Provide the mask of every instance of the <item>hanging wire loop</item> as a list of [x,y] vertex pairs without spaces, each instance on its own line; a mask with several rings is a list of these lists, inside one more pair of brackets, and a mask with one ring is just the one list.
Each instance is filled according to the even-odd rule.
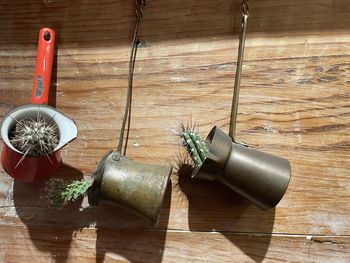
[[139,43],[138,32],[141,20],[143,16],[143,8],[147,2],[144,0],[135,0],[136,16],[136,21],[134,33],[132,43],[130,57],[129,61],[128,82],[127,94],[123,119],[120,132],[119,141],[117,148],[117,152],[121,153],[123,148],[124,136],[126,128],[126,124],[128,123],[128,130],[126,140],[124,147],[123,155],[126,155],[127,141],[129,133],[130,127],[130,123],[131,107],[132,97],[133,77],[137,51],[138,45]]
[[246,35],[247,28],[247,24],[249,13],[248,0],[243,0],[242,3],[242,23],[241,30],[239,38],[239,42],[237,62],[235,78],[233,98],[232,103],[230,123],[229,135],[233,141],[235,141],[235,137],[237,118],[239,99],[239,95],[241,78],[243,62],[244,51]]

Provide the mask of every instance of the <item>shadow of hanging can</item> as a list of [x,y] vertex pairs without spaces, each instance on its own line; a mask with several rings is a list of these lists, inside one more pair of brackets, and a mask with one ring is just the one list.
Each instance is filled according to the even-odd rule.
[[198,179],[202,179],[212,181],[216,180],[223,184],[252,202],[257,206],[265,210],[275,207],[280,201],[287,190],[291,175],[291,166],[288,160],[283,158],[266,153],[247,147],[235,142],[219,128],[215,126],[208,135],[206,142],[208,146],[209,152],[201,167],[194,171],[193,178]]
[[125,208],[144,219],[154,226],[157,222],[159,217],[165,194],[172,170],[172,166],[168,165],[152,164],[142,163],[133,161],[127,158],[116,151],[110,151],[102,158],[96,170],[93,175],[94,179],[93,187],[88,191],[89,203],[96,206],[100,201],[109,204],[116,204]]

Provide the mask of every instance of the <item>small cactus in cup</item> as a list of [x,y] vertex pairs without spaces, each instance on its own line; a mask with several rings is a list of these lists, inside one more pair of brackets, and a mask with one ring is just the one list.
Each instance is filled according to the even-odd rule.
[[39,156],[46,155],[52,152],[58,144],[59,140],[59,132],[58,127],[56,123],[52,122],[53,118],[49,121],[45,120],[38,111],[38,118],[25,118],[19,121],[16,120],[16,124],[13,129],[10,133],[10,142],[16,149],[29,156]]

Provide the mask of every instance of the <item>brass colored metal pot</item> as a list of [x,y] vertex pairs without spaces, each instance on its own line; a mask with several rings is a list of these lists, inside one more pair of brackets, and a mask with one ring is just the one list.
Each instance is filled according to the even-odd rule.
[[230,137],[217,127],[213,127],[206,140],[209,148],[208,157],[204,160],[203,165],[194,172],[193,178],[212,181],[216,180],[227,186],[231,189],[249,200],[262,209],[269,209],[277,205],[285,193],[287,189],[291,175],[291,167],[289,161],[283,158],[259,151],[242,145],[232,141]]
[[88,194],[90,204],[94,205],[98,204],[100,200],[103,202],[117,204],[129,210],[143,218],[153,225],[157,223],[160,213],[166,190],[172,170],[172,166],[168,165],[164,165],[148,164],[132,161],[123,156],[118,152],[114,151],[110,151],[103,157],[94,173],[94,184]]
[[194,172],[193,177],[199,179],[203,179],[212,181],[216,180],[227,186],[234,191],[251,201],[257,206],[263,209],[269,209],[275,207],[282,198],[286,191],[291,177],[291,166],[288,160],[283,158],[256,150],[236,142],[235,134],[236,128],[240,86],[243,64],[243,59],[249,9],[247,0],[242,0],[242,26],[239,40],[238,55],[235,79],[234,92],[232,103],[229,135],[226,135],[223,131],[216,127],[211,130],[206,140],[209,150],[208,154],[202,165]]

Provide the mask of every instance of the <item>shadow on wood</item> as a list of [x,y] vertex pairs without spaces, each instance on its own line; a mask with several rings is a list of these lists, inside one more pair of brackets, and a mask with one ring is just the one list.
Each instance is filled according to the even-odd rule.
[[[162,262],[166,236],[166,229],[153,228],[152,230],[150,226],[139,229],[113,229],[106,227],[104,222],[99,223],[97,220],[96,225],[97,230],[96,235],[96,262],[104,262],[106,254],[115,253],[124,257],[131,262],[153,262],[155,263]],[[163,205],[159,225],[163,226],[163,225],[167,226],[168,222],[170,208],[171,194],[171,184],[169,184]],[[105,213],[104,216],[108,216]]]
[[[14,180],[13,191],[13,196],[15,208],[20,219],[26,225],[32,241],[36,248],[41,251],[50,252],[52,257],[57,262],[66,262],[67,260],[72,240],[75,232],[79,230],[82,227],[75,225],[64,225],[63,230],[60,222],[62,215],[60,214],[61,210],[50,209],[54,213],[50,214],[46,213],[46,209],[38,209],[39,207],[46,206],[46,204],[43,199],[44,189],[44,183],[20,183]],[[67,165],[62,164],[54,175],[66,179],[82,179],[83,175],[81,171]],[[81,204],[81,199],[72,205],[76,211],[78,210]],[[45,224],[50,223],[49,228],[45,227],[45,231],[40,231],[40,225],[44,223]]]
[[[36,44],[38,30],[45,26],[52,27],[57,32],[57,42],[64,46],[83,47],[103,47],[130,44],[135,18],[135,12],[134,1],[121,0],[117,1],[110,1],[104,0],[97,3],[85,0],[65,1],[24,1],[14,0],[0,3],[0,12],[1,21],[0,30],[0,45],[21,45]],[[213,1],[209,0],[199,1],[178,0],[174,1],[148,1],[144,11],[144,21],[141,26],[141,35],[151,42],[165,40],[202,38],[213,38],[231,35],[239,32],[241,19],[241,0],[230,1],[224,0]],[[346,0],[332,1],[311,1],[293,0],[286,1],[270,0],[268,1],[250,1],[250,7],[249,32],[265,34],[284,32],[288,34],[293,32],[339,30],[347,30],[350,23],[350,8]]]
[[97,3],[84,0],[79,0],[75,1],[17,1],[0,4],[0,16],[2,19],[1,32],[7,32],[5,37],[1,36],[1,40],[0,45],[5,44],[13,44],[26,45],[30,43],[36,44],[37,40],[37,33],[41,27],[52,27],[56,32],[56,41],[62,45],[85,46],[105,46],[119,44],[129,44],[132,37],[132,30],[135,12],[133,1],[104,1]]
[[57,62],[58,54],[57,56],[58,50],[58,48],[56,44],[54,55],[52,67],[51,79],[50,86],[48,104],[50,106],[56,108],[57,94],[57,72],[58,66]]
[[[19,183],[15,181],[13,192],[14,204],[18,215],[21,220],[27,227],[32,242],[37,249],[44,252],[50,252],[53,259],[57,262],[66,262],[70,257],[71,244],[75,237],[75,234],[83,228],[92,227],[97,229],[96,234],[90,238],[96,238],[96,262],[103,262],[107,254],[116,254],[133,262],[138,261],[161,262],[165,243],[166,231],[153,229],[145,222],[130,212],[118,207],[103,205],[96,207],[88,208],[84,210],[80,209],[82,199],[78,200],[72,204],[59,210],[47,208],[45,202],[39,198],[43,193],[44,184],[29,184]],[[69,179],[83,179],[82,172],[63,163],[54,176]],[[166,227],[168,220],[170,208],[171,192],[171,188],[169,183],[160,219],[162,227]],[[132,229],[125,228],[127,225]]]
[[[188,214],[189,228],[192,231],[212,231],[219,232],[248,256],[256,262],[261,262],[264,258],[269,246],[274,223],[275,210],[274,208],[267,211],[260,210],[250,203],[224,186],[220,185],[216,182],[208,182],[198,181],[191,179],[192,169],[192,165],[185,161],[184,163],[178,165],[178,187],[187,197],[189,208]],[[256,233],[256,228],[261,233],[268,233],[264,235],[259,245],[259,250],[256,249],[256,246],[251,246],[247,243],[237,242],[237,234],[245,233]],[[241,228],[242,220],[253,221],[255,225],[250,226],[251,229]],[[252,220],[251,215],[255,215]],[[214,251],[213,254],[219,253]],[[230,215],[228,219],[227,215]]]

